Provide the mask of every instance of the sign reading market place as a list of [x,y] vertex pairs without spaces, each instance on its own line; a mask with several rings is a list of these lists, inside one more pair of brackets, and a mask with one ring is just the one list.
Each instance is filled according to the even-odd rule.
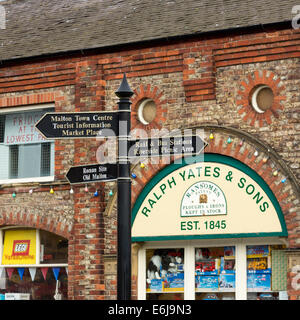
[[74,113],[70,112],[66,113],[55,113],[57,112],[47,113],[37,122],[35,126],[45,138],[50,139],[73,138],[86,138],[99,137],[116,136],[118,128],[118,113],[113,111],[109,112],[104,111],[102,112],[78,112]]
[[161,171],[148,183],[139,196],[133,208],[132,217],[132,241],[170,240],[175,239],[191,239],[212,238],[262,236],[286,236],[287,232],[281,209],[273,193],[263,179],[248,166],[230,157],[213,154],[205,154],[204,156],[194,157],[193,162],[187,161],[180,164],[173,163]]

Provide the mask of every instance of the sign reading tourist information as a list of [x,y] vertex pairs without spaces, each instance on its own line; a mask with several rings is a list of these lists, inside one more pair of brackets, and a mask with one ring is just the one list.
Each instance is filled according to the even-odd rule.
[[128,157],[132,158],[137,157],[157,156],[178,155],[184,154],[185,155],[195,155],[200,153],[207,145],[199,136],[195,135],[189,136],[184,136],[162,137],[149,139],[145,139],[135,140],[130,141],[130,145]]
[[66,177],[71,184],[82,183],[86,183],[110,181],[117,179],[117,163],[110,164],[96,164],[79,166],[70,168],[66,175]]
[[[45,138],[50,139],[73,138],[88,138],[97,137],[118,136],[118,112],[88,112],[66,113],[55,113],[47,113],[37,122],[35,126]],[[108,129],[110,130],[103,130]]]

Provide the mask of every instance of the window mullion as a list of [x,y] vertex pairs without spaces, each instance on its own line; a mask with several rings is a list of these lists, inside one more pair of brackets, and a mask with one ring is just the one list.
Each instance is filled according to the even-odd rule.
[[237,243],[236,246],[236,300],[247,300],[247,265],[246,248],[246,244],[242,243]]
[[195,248],[192,246],[187,246],[186,248],[185,246],[184,259],[184,300],[195,300]]

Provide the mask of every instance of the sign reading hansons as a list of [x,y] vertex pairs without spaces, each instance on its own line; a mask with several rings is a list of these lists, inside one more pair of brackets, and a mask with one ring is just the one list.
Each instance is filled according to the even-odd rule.
[[181,204],[181,217],[206,216],[220,215],[224,215],[227,213],[227,209],[226,200],[223,191],[215,184],[211,182],[207,181],[201,181],[194,184],[190,187],[187,190],[184,194]]

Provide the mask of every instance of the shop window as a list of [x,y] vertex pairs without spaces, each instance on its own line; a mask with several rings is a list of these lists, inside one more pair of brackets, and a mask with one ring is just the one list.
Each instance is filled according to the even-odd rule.
[[0,152],[1,156],[0,161],[0,180],[3,184],[6,180],[17,179],[30,179],[44,177],[53,176],[54,172],[54,142],[44,139],[40,133],[35,130],[35,123],[42,117],[45,112],[53,111],[53,108],[49,109],[37,109],[27,110],[20,112],[15,112],[0,113]]
[[184,249],[150,249],[146,251],[147,268],[146,273],[146,284],[147,300],[183,300],[184,286]]
[[286,259],[284,251],[284,246],[280,245],[262,245],[256,246],[247,246],[247,300],[273,300],[284,299],[286,295],[287,285],[287,272]]
[[235,246],[228,246],[225,247],[195,248],[195,286],[196,300],[235,300]]
[[214,239],[210,241],[192,241],[187,245],[183,240],[173,248],[164,249],[164,246],[171,246],[169,242],[162,242],[160,247],[153,246],[151,242],[144,244],[145,248],[139,251],[139,268],[138,299],[157,300],[181,300],[185,299],[190,300],[259,300],[268,299],[284,300],[288,299],[287,292],[287,263],[284,240],[274,239],[262,243],[254,239],[245,243],[245,239],[234,241],[225,241]]
[[0,252],[2,253],[0,257],[0,299],[15,300],[23,299],[34,300],[40,300],[67,299],[68,283],[67,269],[68,251],[68,240],[46,231],[32,229],[18,228],[0,229]]
[[46,231],[40,230],[40,262],[41,264],[58,263],[67,263],[67,259],[68,241],[65,239],[61,237]]

